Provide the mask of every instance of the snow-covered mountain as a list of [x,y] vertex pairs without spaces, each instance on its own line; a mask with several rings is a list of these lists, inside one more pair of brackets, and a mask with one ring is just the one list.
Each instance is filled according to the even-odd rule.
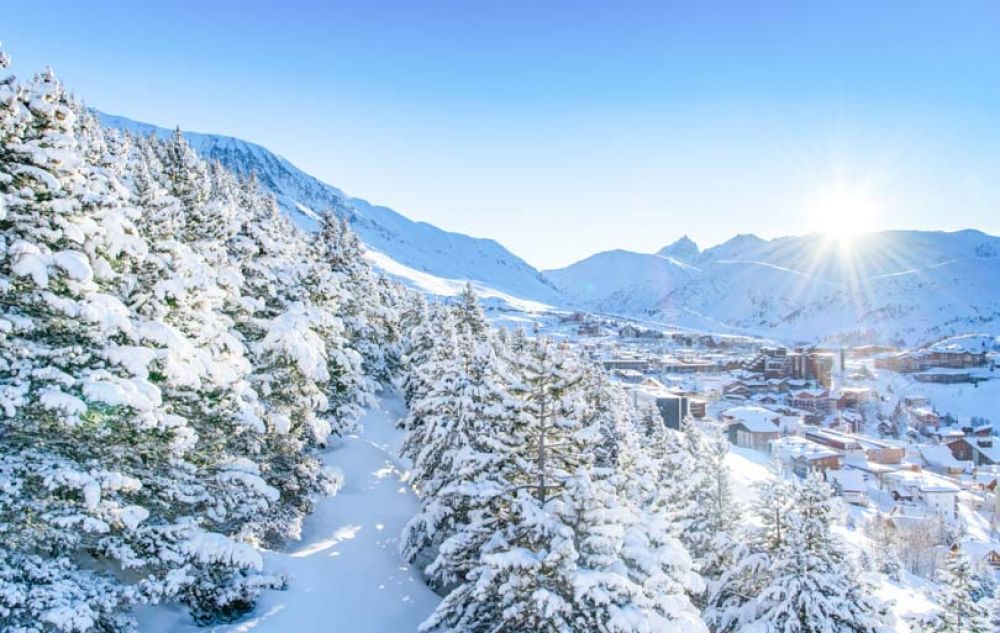
[[686,237],[654,254],[613,251],[598,254],[562,269],[545,272],[575,306],[607,312],[629,314],[691,327],[713,327],[768,336],[791,342],[835,341],[840,340],[921,343],[948,335],[972,331],[1000,332],[1000,239],[975,230],[952,232],[888,231],[852,240],[837,240],[815,235],[764,240],[752,235],[740,235],[722,244],[702,251]]
[[[389,208],[372,204],[365,200],[352,197],[304,172],[282,157],[257,144],[227,136],[185,132],[187,141],[201,156],[220,161],[225,167],[242,175],[254,172],[264,187],[275,195],[281,207],[300,225],[308,229],[315,228],[318,213],[342,200],[352,209],[351,224],[367,247],[402,265],[385,271],[425,290],[459,288],[468,280],[474,281],[481,293],[500,298],[508,296],[551,304],[559,302],[558,290],[542,274],[494,240],[445,231],[425,222],[415,222]],[[98,113],[104,125],[138,134],[153,134],[164,137],[173,133],[168,129],[118,116]],[[441,283],[425,285],[427,275],[438,278]],[[378,266],[386,262],[386,257],[373,260]]]

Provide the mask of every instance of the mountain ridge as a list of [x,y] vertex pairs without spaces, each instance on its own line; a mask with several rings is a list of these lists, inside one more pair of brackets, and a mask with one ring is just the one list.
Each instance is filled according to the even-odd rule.
[[981,329],[1000,332],[1000,238],[972,229],[957,231],[886,231],[848,241],[816,235],[784,237],[768,240],[744,234],[705,250],[688,264],[661,255],[669,246],[654,254],[618,250],[599,253],[564,268],[544,271],[561,289],[572,307],[627,314],[687,327],[704,327],[708,324],[729,328],[734,332],[770,337],[791,342],[871,342],[918,344],[943,336]]
[[[441,229],[427,222],[413,221],[390,208],[355,197],[306,173],[281,156],[256,143],[230,136],[183,131],[185,138],[200,155],[217,161],[244,177],[254,171],[263,187],[275,195],[279,205],[297,224],[308,230],[315,229],[320,211],[345,205],[352,211],[348,219],[366,246],[389,257],[404,267],[453,281],[473,281],[506,294],[550,304],[561,302],[558,290],[541,273],[493,239],[474,237]],[[96,111],[103,125],[135,134],[154,134],[161,137],[172,135],[174,130],[120,116]]]

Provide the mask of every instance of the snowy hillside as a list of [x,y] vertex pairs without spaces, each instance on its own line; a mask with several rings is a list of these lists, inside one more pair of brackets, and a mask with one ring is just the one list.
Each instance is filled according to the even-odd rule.
[[794,342],[835,341],[839,339],[917,344],[972,330],[1000,332],[1000,239],[974,230],[951,233],[906,231],[878,233],[848,244],[819,236],[789,237],[766,241],[751,235],[743,235],[701,252],[691,240],[683,239],[652,255],[616,250],[596,255],[563,269],[546,272],[575,306],[609,312],[620,312],[692,327],[715,326]]
[[[255,173],[265,188],[275,194],[282,209],[302,227],[312,230],[316,225],[317,213],[346,201],[352,210],[351,225],[366,245],[408,268],[449,280],[474,280],[489,288],[517,297],[549,303],[558,302],[557,290],[543,275],[495,241],[445,231],[426,223],[412,221],[391,209],[347,196],[344,192],[305,173],[283,158],[256,144],[226,136],[185,132],[188,142],[204,157],[220,161],[227,168],[241,175]],[[99,113],[100,121],[107,126],[140,134],[155,134],[161,137],[170,136],[171,130],[117,116]]]

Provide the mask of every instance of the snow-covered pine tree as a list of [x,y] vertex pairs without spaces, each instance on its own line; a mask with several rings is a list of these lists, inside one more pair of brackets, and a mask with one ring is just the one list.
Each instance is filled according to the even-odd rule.
[[[178,131],[169,141],[102,131],[92,113],[71,99],[50,71],[25,87],[12,78],[0,80],[0,403],[0,613],[5,623],[31,630],[124,631],[132,626],[122,612],[135,602],[174,600],[186,603],[199,623],[229,619],[248,610],[261,588],[279,586],[282,580],[261,574],[262,558],[245,540],[277,541],[292,534],[315,494],[333,483],[310,449],[326,440],[330,422],[358,386],[341,373],[351,352],[340,333],[338,279],[309,252],[308,243],[251,180],[245,183],[195,155]],[[398,363],[400,287],[371,272],[355,239],[340,265],[366,283],[355,286],[379,334],[370,338],[386,379]]]
[[380,303],[388,297],[389,288],[380,283],[365,261],[360,241],[350,228],[348,218],[351,210],[345,205],[323,212],[317,237],[318,255],[324,263],[341,276],[341,282],[345,290],[345,299],[338,314],[344,323],[351,345],[361,356],[365,375],[373,381],[369,386],[373,392],[389,384],[394,378],[397,362],[387,350],[399,342],[395,339],[398,334],[390,330],[390,321],[399,316],[392,314],[391,308]]
[[760,528],[747,530],[737,536],[735,546],[729,551],[730,564],[718,578],[710,578],[708,585],[709,590],[703,613],[706,622],[715,633],[730,633],[738,630],[752,618],[755,597],[762,591],[767,581],[772,559],[788,542],[794,499],[792,486],[778,479],[758,487],[757,511],[761,524]]
[[414,294],[409,305],[401,314],[402,326],[408,334],[404,339],[404,346],[401,350],[401,369],[400,388],[405,402],[408,406],[417,398],[423,395],[428,387],[419,379],[419,370],[430,358],[434,351],[436,338],[435,323],[432,319],[432,311],[423,295]]
[[[180,227],[192,223],[183,204],[150,178],[149,151],[138,150],[127,162],[125,174],[133,184],[140,183],[134,198],[147,204],[137,224],[152,247],[141,263],[120,277],[119,296],[139,314],[134,336],[135,342],[155,349],[147,375],[159,389],[168,412],[186,420],[192,432],[182,443],[187,466],[175,469],[171,476],[184,482],[186,511],[205,529],[240,539],[252,538],[258,533],[253,525],[279,502],[279,491],[262,480],[260,457],[264,427],[254,407],[256,397],[248,383],[250,368],[245,349],[224,310],[226,303],[237,301],[238,281],[222,259],[211,265],[202,252],[224,259],[224,245],[210,234],[190,228],[184,234],[199,234],[199,252],[175,238]],[[229,619],[248,610],[262,587],[281,586],[281,579],[247,574],[243,567],[230,568],[202,557],[189,559],[185,583],[173,583],[163,588],[190,605],[198,621]],[[142,545],[152,558],[160,553],[153,538],[147,537]],[[204,203],[219,205],[212,192]],[[176,539],[175,531],[169,531],[168,539]]]
[[725,461],[728,453],[728,442],[719,435],[691,423],[685,425],[683,433],[687,442],[687,450],[693,462],[694,474],[689,480],[689,487],[692,504],[687,506],[689,513],[683,520],[686,526],[680,536],[683,544],[696,563],[700,574],[707,578],[716,578],[731,564],[730,556],[736,544],[736,531],[743,522],[740,509],[733,493],[729,468]]
[[[750,577],[745,573],[733,575],[729,572],[723,575],[723,584],[728,580],[729,611],[715,612],[719,601],[711,601],[713,611],[710,618],[716,625],[716,630],[782,630],[815,633],[834,631],[866,633],[886,633],[891,629],[886,607],[880,603],[830,529],[837,513],[837,502],[830,487],[817,475],[811,475],[795,486],[792,507],[784,513],[772,498],[768,503],[768,515],[763,532],[756,541],[759,550],[737,563],[737,570],[752,569],[758,577]],[[766,567],[749,562],[766,559]]]
[[433,559],[426,568],[427,576],[436,588],[451,588],[477,563],[480,548],[500,524],[504,504],[512,492],[512,474],[517,466],[517,435],[524,425],[517,403],[506,390],[508,378],[504,375],[489,343],[462,336],[462,365],[456,365],[454,372],[447,372],[421,403],[429,401],[440,407],[439,414],[427,418],[416,436],[422,439],[414,473],[424,499],[421,511],[404,527],[402,552],[410,561],[429,554]]
[[432,309],[432,339],[430,348],[422,354],[423,361],[413,366],[405,382],[410,401],[406,417],[399,422],[399,426],[408,431],[406,438],[401,449],[401,455],[415,462],[420,449],[416,430],[423,425],[426,417],[434,414],[435,408],[433,404],[424,401],[446,372],[462,361],[458,360],[458,340],[452,315],[445,309]]
[[955,545],[950,549],[944,569],[940,570],[937,579],[940,589],[938,600],[940,611],[933,613],[929,618],[917,624],[917,630],[921,633],[985,633],[989,631],[996,631],[991,621],[990,596],[978,597],[980,586],[971,562],[959,545]]
[[585,367],[582,385],[588,420],[596,426],[599,436],[595,450],[594,467],[613,471],[617,469],[619,457],[619,447],[621,443],[620,430],[628,410],[626,395],[620,385],[609,380],[602,370],[597,365]]
[[708,632],[698,611],[687,599],[686,594],[701,591],[702,583],[680,542],[669,534],[668,526],[654,516],[645,514],[618,495],[607,472],[594,478],[582,470],[567,481],[565,501],[561,506],[566,523],[574,529],[578,567],[573,580],[573,600],[579,610],[576,630],[597,631],[605,630],[633,633],[663,630],[692,632]]
[[601,438],[601,420],[587,408],[582,371],[575,359],[546,340],[525,341],[520,353],[511,356],[519,379],[511,391],[521,402],[523,429],[516,426],[507,494],[496,498],[500,511],[488,529],[477,532],[483,542],[478,560],[422,627],[425,631],[483,631],[656,630],[649,627],[667,625],[690,631],[706,630],[684,591],[697,589],[700,582],[682,546],[670,535],[666,523],[656,523],[630,505],[618,493],[612,468],[594,468],[593,456]]
[[471,282],[467,282],[459,296],[458,301],[452,308],[458,332],[479,339],[487,339],[490,335],[490,329],[477,295],[472,286]]
[[583,371],[577,359],[565,353],[548,339],[537,339],[527,344],[526,349],[513,358],[515,382],[511,386],[511,393],[521,401],[522,410],[529,420],[524,444],[528,453],[525,457],[533,462],[531,470],[523,474],[522,486],[532,491],[542,506],[562,487],[562,480],[578,470],[592,465],[594,457],[592,446],[599,436],[596,426],[584,427],[583,414],[586,406],[583,397]]
[[323,248],[321,235],[311,241],[313,253],[302,280],[302,299],[315,310],[324,313],[323,324],[317,323],[316,332],[323,340],[328,377],[325,383],[326,409],[320,413],[329,421],[333,434],[342,435],[350,431],[364,408],[373,404],[373,381],[364,374],[361,355],[352,347],[347,329],[339,315],[345,303],[349,301],[348,290],[343,287],[343,278],[322,257]]

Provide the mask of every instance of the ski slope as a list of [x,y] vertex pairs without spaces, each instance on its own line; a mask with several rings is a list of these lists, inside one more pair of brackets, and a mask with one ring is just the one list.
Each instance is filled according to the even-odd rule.
[[396,459],[401,435],[394,423],[406,413],[402,401],[394,394],[383,398],[362,418],[359,433],[332,444],[321,457],[326,465],[343,472],[343,484],[338,494],[321,500],[305,522],[301,541],[291,543],[285,552],[264,552],[266,570],[288,574],[290,580],[288,590],[265,592],[254,611],[236,623],[205,628],[197,627],[182,608],[150,607],[139,613],[139,631],[154,633],[202,633],[206,631],[240,633],[327,633],[338,631],[357,633],[412,633],[433,610],[440,599],[426,587],[418,571],[402,561],[398,553],[398,537],[405,522],[418,511],[418,501],[406,481],[408,473]]

